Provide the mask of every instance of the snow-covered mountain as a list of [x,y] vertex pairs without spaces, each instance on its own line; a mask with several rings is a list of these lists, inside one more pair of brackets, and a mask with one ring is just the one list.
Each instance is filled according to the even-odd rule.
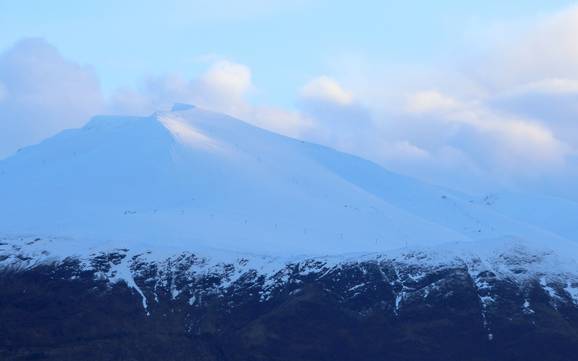
[[[275,348],[283,334],[271,313],[285,315],[284,324],[303,321],[300,308],[292,309],[294,304],[330,306],[328,328],[335,320],[367,326],[366,332],[394,332],[376,357],[407,347],[405,331],[423,318],[440,317],[436,322],[477,323],[464,343],[511,342],[511,323],[503,321],[506,314],[518,317],[527,328],[556,316],[564,330],[578,330],[578,204],[561,199],[512,193],[472,196],[392,173],[373,163],[348,154],[265,131],[230,117],[179,104],[171,112],[159,112],[147,117],[96,117],[82,128],[65,131],[0,162],[0,271],[1,304],[7,312],[6,321],[9,342],[18,343],[22,307],[52,297],[51,305],[67,305],[65,309],[27,308],[43,330],[54,326],[41,321],[51,317],[71,317],[67,310],[76,307],[69,296],[82,294],[92,318],[97,323],[113,314],[112,307],[100,315],[103,298],[117,306],[128,299],[139,311],[130,324],[166,326],[168,332],[182,332],[206,347],[207,332],[212,338],[209,344],[242,340],[230,349],[253,353],[252,344]],[[578,351],[578,337],[569,336],[563,352]],[[275,359],[275,351],[260,351],[266,359]],[[460,355],[441,354],[444,360],[463,359]],[[40,332],[37,340],[40,348],[48,342]],[[178,322],[166,320],[168,314],[179,314]],[[22,355],[34,352],[25,341]],[[370,323],[376,318],[385,322],[377,326]],[[123,307],[116,317],[128,317]],[[4,305],[2,299],[19,300]],[[489,359],[500,359],[489,351]]]
[[167,246],[193,250],[204,247],[265,254],[300,254],[319,255],[352,252],[379,252],[409,246],[430,246],[444,243],[492,240],[509,237],[554,246],[573,247],[578,238],[578,227],[572,216],[578,209],[577,204],[557,202],[554,209],[548,200],[540,199],[538,205],[520,198],[513,199],[494,197],[480,200],[389,172],[373,163],[324,147],[281,136],[255,127],[231,117],[181,105],[171,112],[160,112],[148,117],[96,117],[81,129],[68,130],[35,146],[25,148],[12,157],[0,162],[0,231],[8,235],[31,234],[40,237],[66,237],[86,245],[108,241]]

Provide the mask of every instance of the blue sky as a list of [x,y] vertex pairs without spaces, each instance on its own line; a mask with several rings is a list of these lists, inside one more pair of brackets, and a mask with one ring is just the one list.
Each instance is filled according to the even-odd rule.
[[95,68],[105,91],[110,92],[119,86],[138,83],[145,75],[178,72],[191,76],[200,72],[207,65],[202,61],[211,56],[222,57],[247,65],[253,69],[255,82],[264,90],[260,96],[277,103],[288,104],[292,102],[295,89],[314,75],[334,72],[340,60],[348,57],[365,58],[384,64],[424,64],[451,58],[484,29],[506,21],[523,21],[561,8],[573,2],[556,0],[546,1],[529,0],[499,1],[370,1],[340,2],[318,0],[304,1],[226,1],[222,0],[204,1],[113,1],[75,2],[58,0],[46,2],[24,1],[0,1],[0,48],[6,48],[23,37],[42,37],[58,48],[65,56]]
[[0,159],[24,146],[33,144],[66,128],[81,126],[96,113],[146,114],[167,107],[173,102],[189,102],[213,110],[231,114],[259,126],[294,137],[323,144],[373,160],[390,169],[444,185],[474,191],[500,187],[534,190],[578,199],[578,123],[578,8],[575,1],[376,1],[332,2],[324,0],[166,1],[120,1],[76,2],[57,0],[48,2],[0,0]]

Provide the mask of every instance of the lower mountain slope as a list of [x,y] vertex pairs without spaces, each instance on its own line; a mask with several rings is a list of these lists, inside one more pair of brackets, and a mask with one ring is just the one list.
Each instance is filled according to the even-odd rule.
[[455,245],[420,249],[406,249],[379,254],[354,254],[343,256],[280,258],[214,251],[210,256],[185,251],[162,259],[157,253],[118,249],[96,252],[86,257],[52,258],[46,250],[51,241],[39,239],[5,240],[1,241],[0,302],[0,359],[9,360],[357,360],[454,361],[475,360],[573,360],[578,351],[578,275],[572,261],[545,250],[532,249],[510,240],[493,245],[493,251],[481,257]]

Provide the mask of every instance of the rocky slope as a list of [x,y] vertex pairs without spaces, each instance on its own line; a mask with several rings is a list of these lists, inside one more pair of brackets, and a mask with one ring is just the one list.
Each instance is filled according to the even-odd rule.
[[578,272],[564,271],[551,273],[551,263],[563,264],[564,260],[550,252],[531,249],[511,241],[503,242],[499,251],[481,258],[451,245],[447,250],[407,249],[387,254],[358,254],[346,256],[284,259],[224,253],[210,258],[187,252],[160,259],[153,252],[136,253],[126,248],[93,253],[87,257],[52,258],[44,247],[51,242],[37,239],[6,240],[2,241],[0,285],[0,356],[7,360],[47,359],[52,360],[307,360],[573,360],[578,351]]

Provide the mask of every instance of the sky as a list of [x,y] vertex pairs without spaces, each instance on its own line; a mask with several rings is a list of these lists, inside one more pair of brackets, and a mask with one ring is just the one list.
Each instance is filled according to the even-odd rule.
[[76,2],[57,0],[48,2],[0,0],[0,159],[69,127],[80,127],[94,114],[147,114],[180,101],[233,115],[256,125],[297,138],[323,144],[372,160],[391,170],[464,191],[481,192],[502,189],[539,192],[578,200],[578,37],[578,3],[571,1],[384,1],[333,2],[322,0],[295,0],[197,1],[193,0]]

